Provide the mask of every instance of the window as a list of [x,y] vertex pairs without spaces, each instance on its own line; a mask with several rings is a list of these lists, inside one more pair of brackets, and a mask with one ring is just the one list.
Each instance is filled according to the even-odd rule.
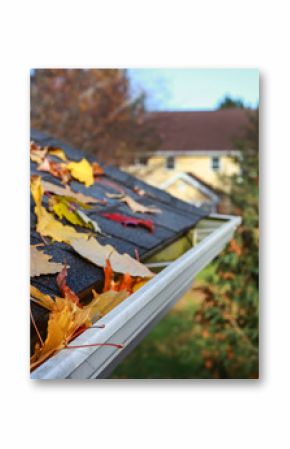
[[175,161],[174,157],[170,156],[171,157],[167,157],[166,162],[166,168],[170,169],[174,169],[175,167]]
[[215,156],[211,158],[211,167],[213,171],[219,171],[220,169],[220,158],[216,156]]

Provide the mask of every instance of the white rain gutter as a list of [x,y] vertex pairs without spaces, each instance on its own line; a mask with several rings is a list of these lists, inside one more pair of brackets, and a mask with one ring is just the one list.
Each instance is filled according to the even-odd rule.
[[122,352],[126,353],[126,347],[134,346],[134,341],[140,341],[140,336],[145,335],[146,330],[155,325],[172,305],[190,288],[196,275],[217,256],[232,237],[235,230],[241,222],[241,217],[218,215],[209,216],[222,221],[222,225],[195,246],[169,265],[139,290],[133,294],[98,321],[98,325],[105,325],[104,329],[92,328],[87,330],[73,341],[73,345],[85,345],[97,343],[121,343],[125,346],[122,350],[112,347],[95,347],[75,349],[64,349],[52,357],[31,373],[31,379],[82,379],[106,377],[122,357]]

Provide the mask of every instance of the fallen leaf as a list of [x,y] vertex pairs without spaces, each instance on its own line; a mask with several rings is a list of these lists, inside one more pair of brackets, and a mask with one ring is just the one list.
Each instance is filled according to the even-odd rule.
[[151,206],[147,207],[139,203],[129,196],[130,195],[114,194],[106,193],[106,196],[113,199],[119,199],[119,201],[126,203],[129,208],[134,212],[137,213],[160,213],[163,212],[159,209]]
[[44,253],[43,251],[36,249],[41,246],[42,248],[43,244],[38,244],[36,245],[31,245],[30,248],[31,257],[30,258],[30,277],[34,277],[42,275],[53,274],[60,272],[64,268],[64,264],[54,262],[50,262],[52,256]]
[[119,273],[127,273],[132,276],[141,277],[152,277],[153,273],[144,265],[127,254],[120,254],[110,245],[102,245],[95,239],[91,238],[87,241],[82,239],[71,240],[70,244],[78,254],[98,266],[102,267],[106,267],[106,260],[109,259],[114,272]]
[[48,151],[49,154],[53,156],[55,156],[64,161],[64,162],[68,160],[67,159],[65,152],[62,149],[58,148],[49,148]]
[[87,227],[97,233],[101,234],[102,232],[102,231],[97,222],[93,220],[89,217],[83,212],[78,209],[77,208],[75,212],[77,213],[77,214],[81,219],[86,226]]
[[133,287],[132,292],[134,293],[135,292],[145,285],[148,281],[150,279],[142,279],[138,281],[133,285]]
[[100,200],[90,196],[75,192],[67,185],[65,187],[57,186],[58,185],[43,180],[42,183],[44,190],[61,196],[67,196],[67,197],[75,199],[81,202],[86,204],[89,203],[101,203],[103,204],[107,202],[106,200]]
[[134,186],[134,189],[133,187],[134,192],[138,194],[138,195],[142,197],[146,195],[146,191],[140,187],[138,186]]
[[37,163],[39,164],[42,162],[46,155],[48,150],[48,147],[42,147],[32,141],[30,144],[30,157],[32,161]]
[[73,227],[64,225],[60,222],[55,219],[52,214],[47,211],[42,205],[43,189],[40,177],[36,176],[31,178],[31,191],[33,198],[35,202],[35,206],[34,210],[37,217],[37,221],[36,230],[43,236],[51,237],[55,241],[68,243],[72,240],[80,239],[81,238],[87,240],[90,234],[78,233]]
[[70,172],[67,168],[66,164],[64,163],[60,163],[53,161],[49,160],[46,156],[41,163],[37,166],[37,170],[40,171],[49,172],[51,175],[56,177],[60,179],[65,184],[69,182],[71,178]]
[[36,343],[34,353],[31,358],[31,370],[37,367],[58,350],[63,349],[73,337],[74,335],[81,326],[85,326],[89,327],[90,324],[87,319],[87,314],[84,314],[82,309],[70,300],[55,297],[56,305],[50,313],[48,322],[47,335],[43,345]]
[[118,287],[118,291],[123,291],[123,290],[127,291],[131,294],[133,290],[133,287],[135,283],[135,279],[127,273],[125,273],[119,283]]
[[83,226],[83,221],[78,215],[75,211],[75,208],[72,208],[68,202],[62,197],[52,196],[49,200],[49,208],[56,214],[59,219],[63,219],[64,218],[72,224],[76,225]]
[[104,170],[103,169],[97,162],[93,162],[91,165],[93,172],[93,176],[99,176],[104,174]]
[[111,289],[114,290],[114,288],[112,288],[112,284],[114,277],[114,273],[111,265],[109,259],[107,259],[106,262],[106,264],[104,268],[104,276],[105,276],[103,292],[105,292],[111,290]]
[[125,290],[131,294],[136,283],[139,282],[139,278],[135,278],[131,276],[127,273],[123,274],[117,281],[114,278],[114,272],[113,270],[109,259],[106,260],[106,265],[104,269],[105,278],[103,292],[110,291],[121,291]]
[[112,310],[129,296],[129,292],[124,290],[118,292],[114,291],[110,291],[99,294],[92,290],[93,295],[95,301],[93,307],[98,317],[103,317]]
[[31,287],[31,292],[32,300],[38,304],[50,310],[46,338],[43,344],[36,343],[34,354],[31,358],[31,369],[33,370],[56,352],[66,347],[70,341],[82,332],[91,326],[95,319],[99,319],[128,297],[128,292],[124,290],[120,292],[110,291],[99,294],[93,290],[93,300],[87,305],[82,307],[76,294],[67,286],[66,281],[67,272],[64,270],[58,277],[58,284],[64,297],[64,299],[56,296],[53,300],[49,295],[45,295],[35,287]]
[[81,306],[79,301],[79,297],[69,288],[66,282],[67,274],[68,274],[67,270],[67,266],[64,266],[64,267],[57,277],[56,280],[57,285],[63,297],[73,302],[79,306]]
[[[58,196],[52,196],[49,200],[49,206],[60,219],[64,218],[72,224],[76,225],[90,229],[96,233],[102,234],[102,232],[97,222],[88,217],[85,213],[81,211],[70,202],[66,197]],[[86,205],[83,206],[87,207]]]
[[127,205],[132,211],[142,213],[152,213],[152,214],[156,213],[160,213],[163,212],[159,209],[151,206],[148,207],[144,206],[136,201],[132,198],[130,196],[126,195],[120,200],[123,202],[127,204]]
[[127,226],[129,225],[134,226],[140,226],[144,227],[150,231],[151,232],[155,231],[154,230],[154,225],[152,221],[153,220],[144,220],[131,217],[116,213],[102,213],[101,215],[108,219],[113,220],[111,221],[119,222],[124,225]]
[[88,187],[94,184],[94,182],[93,169],[91,165],[86,159],[83,159],[79,162],[72,162],[68,163],[66,167],[74,178],[83,183]]
[[30,292],[31,300],[36,303],[42,307],[46,308],[47,310],[52,311],[56,304],[56,302],[47,294],[43,293],[34,286],[30,285]]

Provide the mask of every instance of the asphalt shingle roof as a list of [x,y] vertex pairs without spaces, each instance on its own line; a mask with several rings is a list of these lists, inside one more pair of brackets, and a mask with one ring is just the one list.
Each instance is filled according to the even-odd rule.
[[[147,206],[152,205],[162,210],[162,214],[135,214],[124,204],[114,199],[107,198],[107,205],[98,205],[86,213],[99,224],[105,236],[98,236],[98,241],[103,244],[109,243],[122,253],[128,253],[135,258],[135,249],[138,250],[141,260],[157,251],[182,235],[196,224],[202,217],[206,216],[207,212],[182,201],[161,190],[149,185],[122,171],[115,167],[109,166],[103,166],[106,175],[100,177],[100,181],[87,188],[79,182],[72,181],[70,185],[73,190],[101,199],[105,198],[106,193],[119,193],[113,186],[117,185],[137,201]],[[68,244],[55,242],[46,244],[43,249],[46,253],[53,256],[53,261],[67,263],[70,267],[67,280],[70,287],[83,298],[93,287],[101,291],[103,284],[104,278],[102,269],[80,257]],[[80,161],[84,155],[81,151],[73,148],[57,139],[49,137],[37,131],[32,130],[30,139],[43,146],[61,147],[65,152],[69,160]],[[100,212],[120,213],[125,215],[152,220],[156,229],[151,233],[146,229],[139,227],[126,227],[119,223],[114,222],[101,216]],[[43,275],[39,277],[32,278],[31,283],[45,293],[58,295],[59,291],[57,287],[55,275]],[[33,313],[41,333],[45,336],[48,313],[33,303]],[[34,203],[32,199],[31,204],[31,244],[44,243],[36,230],[36,217],[34,213]],[[45,180],[56,184],[60,184],[59,180],[48,173],[37,171],[37,163],[31,162],[31,174],[38,174]],[[137,186],[146,192],[146,196],[140,197],[134,190]],[[94,157],[85,155],[89,161],[95,161]],[[32,345],[36,342],[32,334]]]

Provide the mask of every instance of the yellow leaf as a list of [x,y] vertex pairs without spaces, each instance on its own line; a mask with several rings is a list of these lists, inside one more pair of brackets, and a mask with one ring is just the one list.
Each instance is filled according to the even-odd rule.
[[135,292],[145,285],[148,281],[150,279],[143,279],[135,283],[135,285],[133,287],[133,292]]
[[101,294],[97,294],[94,289],[92,290],[94,299],[93,299],[90,312],[92,314],[92,318],[94,318],[93,314],[97,314],[100,317],[102,317],[108,313],[125,299],[129,296],[128,292],[124,290],[119,292],[113,291],[109,291]]
[[51,311],[52,311],[55,306],[55,301],[48,295],[41,292],[35,287],[31,285],[30,288],[30,293],[32,301],[43,307]]
[[[102,232],[97,222],[91,219],[83,212],[79,210],[71,204],[70,205],[70,200],[65,197],[52,196],[49,201],[50,207],[54,212],[60,219],[64,218],[71,223],[82,227],[90,229],[96,233],[102,233]],[[82,207],[88,207],[84,203]]]
[[48,322],[47,335],[43,345],[36,344],[34,353],[31,359],[31,369],[34,369],[57,351],[66,347],[68,343],[72,340],[79,330],[84,330],[92,325],[93,319],[98,319],[103,316],[111,310],[128,296],[128,292],[114,292],[114,291],[98,294],[93,290],[93,299],[88,305],[81,307],[67,297],[63,298],[55,297],[55,301],[47,295],[42,294],[37,288],[32,287],[31,292],[32,296],[38,297],[37,303],[47,308],[51,311]]
[[152,277],[153,273],[144,265],[127,254],[120,254],[110,245],[102,245],[94,239],[90,239],[86,241],[82,239],[77,239],[70,242],[71,245],[78,254],[100,267],[105,267],[107,258],[110,261],[113,271],[119,273],[127,273],[132,276],[141,277]]
[[55,156],[64,161],[67,161],[67,158],[63,150],[59,148],[50,148],[52,149],[48,149],[49,154]]
[[57,195],[64,196],[75,199],[86,204],[89,203],[94,203],[103,202],[103,200],[99,200],[94,198],[95,197],[88,196],[81,193],[77,193],[75,192],[67,185],[63,187],[57,185],[43,180],[42,183],[44,191],[45,191],[57,194]]
[[45,274],[54,274],[60,272],[64,268],[64,264],[54,262],[50,262],[51,256],[36,248],[43,245],[41,244],[36,245],[31,245],[30,248],[31,253],[30,266],[30,277],[39,276]]
[[83,159],[79,162],[71,162],[67,165],[67,169],[70,171],[72,176],[79,181],[83,183],[88,187],[94,184],[94,179],[92,166],[90,164],[86,159]]
[[61,310],[57,309],[53,309],[49,316],[47,332],[47,336],[43,346],[36,345],[34,354],[31,358],[31,369],[33,369],[42,363],[56,351],[65,347],[79,326],[79,320],[75,320],[77,309],[76,305],[64,299],[63,300],[63,306]]
[[58,217],[59,219],[63,219],[64,218],[71,223],[75,225],[83,226],[83,222],[79,216],[77,215],[75,211],[71,209],[67,203],[61,199],[59,200],[54,199],[56,198],[50,198],[49,203],[51,208]]
[[78,233],[73,227],[64,225],[60,222],[55,219],[41,204],[43,195],[43,188],[41,182],[41,178],[36,176],[31,178],[31,191],[33,198],[35,202],[35,211],[37,218],[37,224],[36,229],[41,235],[50,237],[54,240],[60,242],[64,242],[68,243],[72,240],[78,239],[80,238],[84,239],[88,239],[88,234],[82,233]]

